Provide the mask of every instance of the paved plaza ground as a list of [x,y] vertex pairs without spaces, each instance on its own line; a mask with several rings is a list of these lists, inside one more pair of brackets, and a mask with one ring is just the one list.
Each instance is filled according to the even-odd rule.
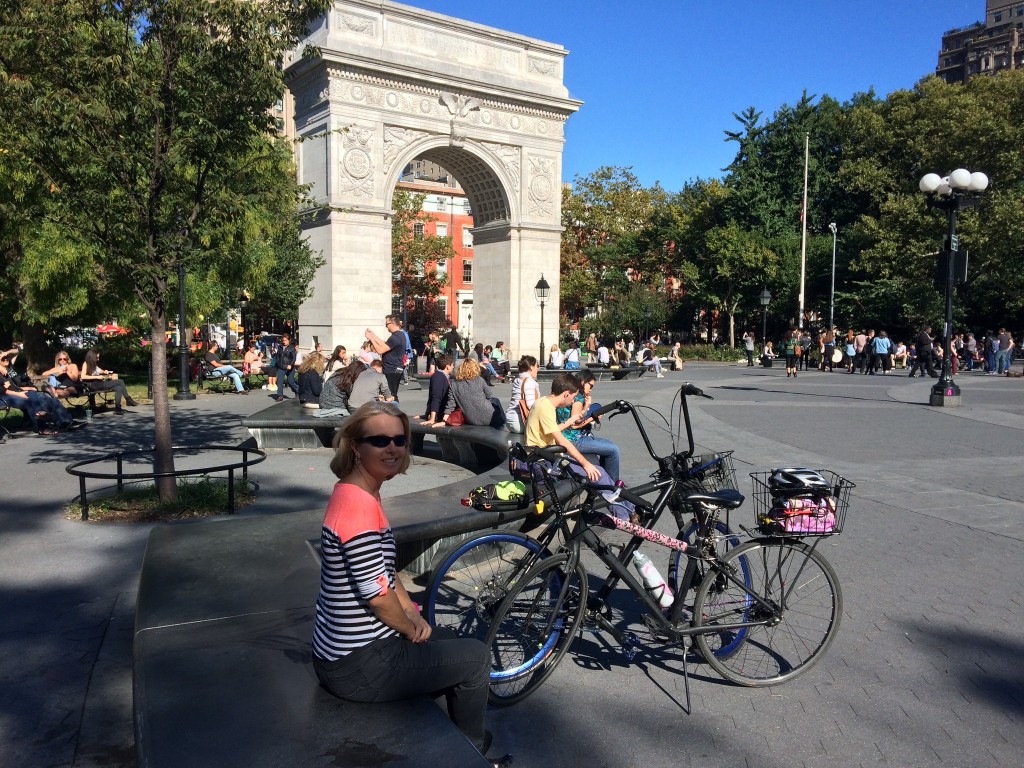
[[[1024,749],[1024,480],[1024,379],[961,375],[964,406],[953,410],[926,406],[931,380],[809,372],[787,380],[784,370],[690,363],[682,374],[597,385],[594,398],[604,403],[620,397],[665,412],[682,381],[691,380],[716,398],[691,402],[696,435],[702,449],[735,449],[741,491],[749,491],[746,472],[790,464],[832,468],[857,483],[845,532],[822,543],[843,584],[843,627],[828,656],[804,676],[776,688],[752,690],[728,685],[703,665],[691,668],[692,713],[686,714],[679,657],[653,647],[629,665],[608,638],[585,633],[546,684],[524,703],[488,714],[498,747],[516,754],[516,766],[645,766],[988,766],[1019,766]],[[135,594],[149,526],[87,524],[63,519],[62,507],[77,493],[77,482],[63,471],[67,463],[120,448],[151,444],[151,410],[143,407],[130,417],[99,416],[88,429],[54,438],[19,435],[0,449],[0,767],[134,766],[131,714],[131,643]],[[324,507],[332,484],[326,451],[275,452],[251,473],[261,486],[258,503],[243,514],[277,514]],[[172,407],[177,442],[238,443],[247,437],[239,419],[272,403],[257,392],[246,397],[210,396]],[[626,482],[637,482],[650,474],[649,461],[630,421],[618,417],[600,432],[621,445]],[[460,468],[418,461],[409,476],[386,486],[392,495],[466,476]],[[410,392],[402,403],[411,413],[421,409],[426,392]],[[750,515],[749,502],[735,514]]]

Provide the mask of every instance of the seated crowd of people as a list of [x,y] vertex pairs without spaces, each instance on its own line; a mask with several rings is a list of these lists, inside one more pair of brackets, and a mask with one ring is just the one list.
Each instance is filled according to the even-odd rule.
[[124,406],[135,407],[139,404],[129,395],[125,383],[116,372],[102,368],[100,364],[101,353],[95,349],[88,350],[81,365],[74,363],[69,353],[61,349],[55,356],[54,365],[42,372],[37,380],[17,371],[14,366],[22,350],[15,348],[0,353],[0,403],[10,408],[20,410],[36,433],[48,437],[86,424],[75,420],[62,401],[70,397],[85,397],[91,408],[95,403],[95,395],[106,392],[114,401],[114,413],[120,415],[127,413]]

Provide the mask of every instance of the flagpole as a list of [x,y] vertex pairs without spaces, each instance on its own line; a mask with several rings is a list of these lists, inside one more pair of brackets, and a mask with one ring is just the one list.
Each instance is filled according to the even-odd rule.
[[806,243],[807,235],[808,176],[809,154],[809,133],[805,133],[805,156],[804,175],[803,198],[801,216],[802,229],[801,248],[801,259],[799,301],[798,328],[803,330],[803,322],[805,298]]

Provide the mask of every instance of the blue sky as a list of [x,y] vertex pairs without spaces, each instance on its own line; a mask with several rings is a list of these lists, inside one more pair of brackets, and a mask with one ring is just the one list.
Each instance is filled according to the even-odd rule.
[[738,125],[732,115],[752,105],[769,117],[782,105],[796,103],[804,90],[819,97],[825,93],[841,101],[873,88],[879,96],[910,87],[935,68],[942,32],[983,20],[986,0],[778,0],[774,2],[695,0],[634,0],[630,2],[563,0],[406,0],[407,4],[562,45],[568,50],[564,78],[571,96],[586,103],[567,123],[563,175],[565,182],[605,165],[631,166],[645,187],[659,181],[668,191],[678,191],[688,179],[718,177],[735,154],[735,144],[723,142],[724,132]]

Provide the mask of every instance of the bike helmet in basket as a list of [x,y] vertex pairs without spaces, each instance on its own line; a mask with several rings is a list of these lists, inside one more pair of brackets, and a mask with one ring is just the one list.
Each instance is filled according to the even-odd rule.
[[769,486],[773,494],[788,496],[809,494],[820,495],[831,495],[832,488],[822,475],[816,471],[806,468],[795,467],[791,468],[779,468],[772,471],[769,478]]

